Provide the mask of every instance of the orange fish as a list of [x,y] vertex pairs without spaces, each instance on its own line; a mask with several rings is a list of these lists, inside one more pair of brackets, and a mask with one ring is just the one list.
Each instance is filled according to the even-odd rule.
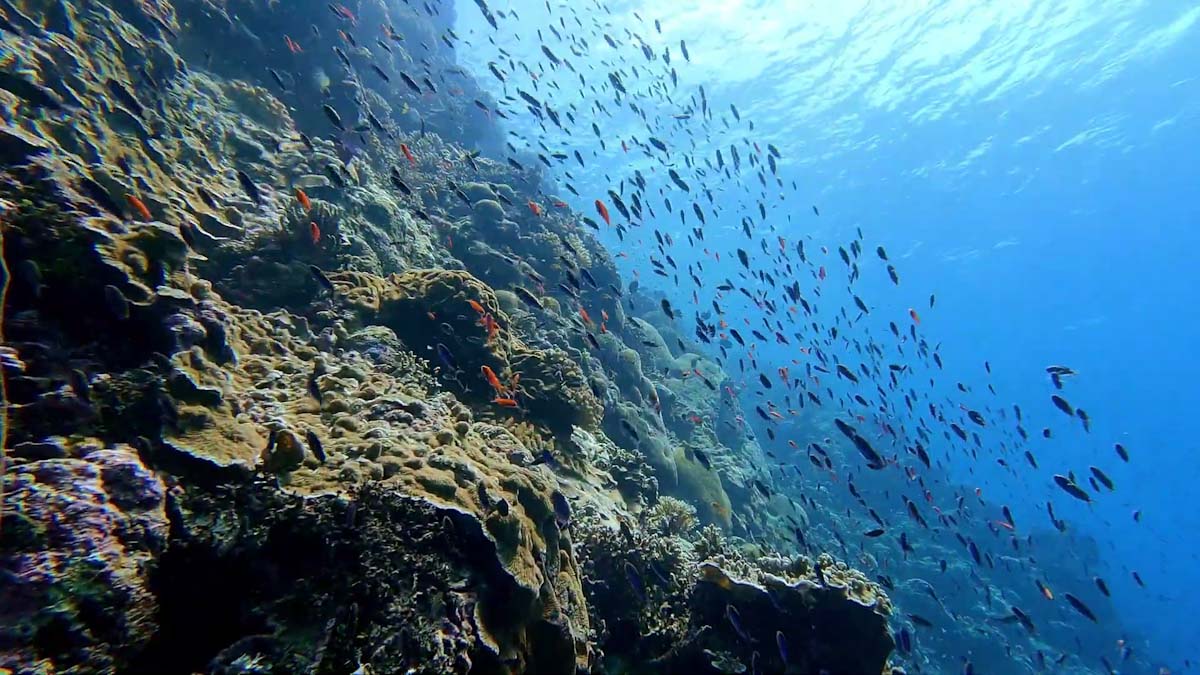
[[910,316],[915,324],[920,324],[920,320],[919,316],[915,310],[911,308],[908,310]]
[[607,208],[603,201],[598,198],[595,202],[596,209],[606,224],[611,225],[611,219]]
[[503,407],[515,408],[519,406],[515,399],[506,397],[498,397],[494,398],[492,402]]
[[542,214],[542,210],[540,206],[536,203],[531,200],[527,202],[531,212],[536,216],[540,217]]
[[481,371],[487,381],[496,391],[498,396],[503,396],[505,391],[499,379],[493,370],[487,365],[481,365]]
[[309,227],[311,240],[314,245],[318,244],[321,234],[321,230],[315,222],[310,222]]
[[415,165],[416,161],[414,156],[406,144],[400,143],[400,148],[402,152],[411,165]]
[[145,221],[149,221],[153,220],[153,216],[145,204],[138,197],[131,195],[127,195],[126,198],[129,203],[137,212],[140,217]]
[[1039,580],[1035,580],[1035,584],[1036,583],[1042,595],[1048,600],[1054,600],[1054,595],[1050,589],[1044,584]]
[[294,189],[296,198],[300,204],[307,212],[311,211],[312,205],[311,201],[305,192],[298,187]]
[[479,314],[482,315],[486,313],[486,310],[482,304],[472,299],[467,299],[468,303],[471,308]]
[[476,324],[484,327],[489,341],[495,337],[499,332],[499,327],[493,316],[489,313],[483,313]]
[[583,307],[579,307],[579,312],[585,324],[589,325],[589,326],[594,324],[588,313]]

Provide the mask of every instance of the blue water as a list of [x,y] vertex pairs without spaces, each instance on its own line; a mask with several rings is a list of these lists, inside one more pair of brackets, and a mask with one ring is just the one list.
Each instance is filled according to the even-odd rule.
[[[804,240],[811,259],[831,274],[823,288],[823,319],[830,319],[847,274],[835,251],[863,230],[862,278],[853,285],[872,313],[847,331],[889,346],[888,320],[908,331],[910,306],[921,314],[920,333],[946,362],[928,391],[981,411],[1021,405],[1031,440],[1014,452],[1012,426],[987,428],[979,457],[939,447],[958,486],[937,488],[943,496],[980,490],[991,503],[1011,506],[1017,525],[1048,529],[1047,499],[1072,531],[1098,540],[1101,560],[1096,566],[1075,565],[1090,603],[1099,604],[1090,576],[1107,578],[1121,627],[1149,650],[1137,667],[1182,671],[1193,652],[1200,522],[1192,492],[1200,473],[1195,457],[1194,411],[1200,409],[1197,312],[1200,203],[1195,197],[1200,165],[1200,3],[1167,1],[938,2],[934,3],[794,2],[607,3],[607,13],[592,3],[515,2],[495,32],[472,2],[462,0],[456,29],[470,46],[459,54],[499,100],[507,90],[485,72],[489,60],[508,64],[497,45],[541,75],[513,79],[507,92],[536,91],[560,110],[578,104],[573,136],[519,113],[505,123],[515,146],[580,149],[589,165],[562,164],[551,173],[581,193],[568,201],[582,213],[639,167],[650,184],[650,203],[660,215],[620,240],[610,228],[603,236],[626,273],[685,308],[682,326],[691,333],[693,287],[682,273],[680,286],[653,274],[646,255],[655,226],[677,241],[671,252],[681,267],[704,260],[699,309],[708,308],[712,287],[739,273],[735,247],[765,261],[757,240]],[[654,135],[671,145],[674,167],[685,153],[700,158],[737,141],[743,170],[733,181],[711,172],[703,181],[724,210],[705,227],[707,249],[722,252],[721,264],[686,245],[687,228],[662,208],[658,188],[668,184],[662,162],[619,148],[621,140]],[[682,104],[703,84],[715,118],[705,130],[696,118],[651,127],[613,103],[610,90],[598,91],[609,71],[639,66],[638,89],[660,82],[627,30],[660,54],[668,45],[680,79],[676,102]],[[742,138],[779,147],[784,191],[768,182],[767,223],[758,221],[759,184]],[[1050,476],[1074,470],[1082,486],[1090,465],[1100,466],[1118,486],[1087,507],[1058,491]],[[1065,364],[1079,371],[1062,394],[1092,416],[1091,433],[1052,407],[1046,365]],[[758,345],[760,371],[770,374],[799,356],[794,347]],[[630,98],[661,119],[681,109],[644,94]],[[586,77],[550,67],[540,50],[542,39]],[[578,57],[546,30],[550,24],[591,46]],[[893,287],[873,251],[884,245],[903,280]],[[763,312],[729,295],[721,303],[758,323]],[[757,398],[750,373],[740,391],[743,408],[752,410]],[[1114,661],[1114,645],[1079,656],[1092,669],[1101,650]],[[1111,448],[1118,441],[1130,449],[1133,462],[1123,465]],[[756,222],[753,241],[740,235],[743,214]],[[817,283],[806,268],[800,275],[808,298]],[[1025,446],[1037,456],[1036,471],[1020,458]],[[1035,574],[1008,580],[1028,592]],[[601,128],[607,149],[587,130],[593,121]],[[603,44],[603,31],[623,45],[615,51]],[[692,62],[682,61],[679,40],[687,41]],[[1135,586],[1129,570],[1138,570],[1148,587]],[[670,193],[678,208],[690,209],[690,201]],[[742,123],[727,112],[736,103]]]

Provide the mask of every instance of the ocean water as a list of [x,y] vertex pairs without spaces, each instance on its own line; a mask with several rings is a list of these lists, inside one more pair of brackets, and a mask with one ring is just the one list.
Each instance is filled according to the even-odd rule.
[[[1198,603],[1195,431],[1200,324],[1193,306],[1199,284],[1196,184],[1200,171],[1200,5],[1190,2],[871,2],[509,3],[518,14],[493,31],[473,1],[457,5],[457,30],[470,46],[458,55],[499,99],[507,88],[486,75],[488,61],[522,63],[542,76],[537,88],[558,106],[605,101],[605,110],[590,109],[601,137],[587,133],[587,118],[569,135],[526,114],[504,121],[515,148],[578,148],[588,166],[564,165],[553,172],[582,196],[561,195],[583,214],[610,188],[628,195],[632,170],[640,169],[654,188],[667,183],[663,166],[739,144],[743,171],[727,178],[712,170],[704,182],[721,214],[710,217],[701,246],[680,246],[690,228],[665,213],[619,240],[610,229],[603,236],[625,273],[670,299],[688,326],[727,277],[742,285],[736,247],[762,261],[759,239],[804,241],[810,259],[830,273],[822,286],[804,270],[805,295],[820,285],[826,320],[839,304],[854,309],[837,249],[863,233],[862,274],[852,287],[871,313],[841,330],[863,343],[873,338],[891,350],[889,320],[908,333],[910,307],[920,314],[920,334],[941,355],[944,370],[906,354],[933,398],[987,412],[978,452],[938,436],[931,450],[948,480],[933,489],[940,504],[979,490],[988,503],[970,514],[976,529],[999,519],[998,505],[1009,505],[1020,536],[1034,534],[1043,547],[1013,554],[1024,563],[988,573],[988,584],[1030,604],[1039,600],[1034,578],[1068,589],[1093,606],[1105,604],[1091,578],[1102,576],[1112,591],[1110,625],[1094,627],[1062,604],[1025,606],[1035,622],[1077,631],[1076,652],[1064,666],[1103,672],[1102,656],[1122,672],[1188,672],[1197,636],[1192,614]],[[703,84],[714,120],[702,126],[696,118],[647,126],[636,113],[614,104],[602,74],[640,62],[637,42],[670,53],[680,81],[676,107],[659,97],[634,97],[656,122],[696,101],[695,88]],[[679,269],[702,261],[698,304],[686,273],[676,283],[653,273],[654,241],[647,226],[672,236]],[[1100,467],[1117,485],[1087,506],[1064,494],[1050,477],[1072,471],[1084,488],[1090,465]],[[1091,415],[1091,432],[1053,407],[1046,367],[1057,363],[1077,370],[1059,394]],[[743,139],[778,147],[780,186],[758,184]],[[761,391],[755,370],[737,371],[738,348],[725,369],[741,381],[737,392],[745,411],[781,393]],[[541,44],[561,52],[576,38],[598,47],[573,60],[586,79],[548,66]],[[758,370],[769,375],[798,359],[797,347],[756,341]],[[825,410],[786,432],[801,445],[830,436],[829,419],[847,411]],[[1003,604],[988,610],[978,585],[941,590],[977,615],[1005,613]],[[957,671],[972,645],[945,643],[929,668]],[[764,310],[727,293],[724,316],[759,323]],[[670,158],[620,146],[620,140],[653,135],[670,146]],[[839,485],[818,495],[831,514],[854,504]],[[902,280],[894,286],[874,253],[883,245]],[[747,412],[764,448],[789,451],[764,437],[768,424]],[[1020,405],[1030,440],[1015,438],[1012,405]],[[917,421],[898,407],[886,420],[912,430]],[[1045,511],[1050,500],[1070,534],[1056,533]],[[1121,663],[1118,638],[1136,645],[1137,657]],[[622,42],[623,51],[599,46],[605,32]],[[900,482],[890,482],[868,497],[873,505]],[[764,190],[769,217],[760,220],[756,206]],[[752,240],[741,235],[745,215],[755,223]],[[1132,458],[1124,464],[1112,449],[1119,441]],[[692,61],[681,59],[679,40],[686,40]],[[1036,456],[1038,470],[1021,457],[1026,448]],[[870,523],[860,511],[852,520],[865,530]],[[823,374],[841,394],[852,390]],[[697,249],[723,252],[720,262]],[[864,473],[852,464],[838,474]]]
[[0,671],[293,673],[848,672],[860,670],[939,674],[1193,673],[1199,593],[1196,434],[1200,199],[1200,3],[1163,0],[732,1],[562,0],[138,0],[0,0],[0,365],[4,414],[0,415]]

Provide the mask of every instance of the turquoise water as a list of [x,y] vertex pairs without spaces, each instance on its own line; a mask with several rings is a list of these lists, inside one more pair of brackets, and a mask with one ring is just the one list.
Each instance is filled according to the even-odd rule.
[[[627,274],[670,299],[688,330],[726,277],[751,288],[770,288],[745,276],[733,251],[744,247],[758,269],[771,269],[759,242],[804,241],[813,267],[825,266],[830,277],[822,283],[791,254],[808,299],[821,287],[822,326],[827,329],[840,305],[850,312],[829,355],[857,364],[851,341],[894,347],[889,320],[908,333],[910,307],[920,313],[920,336],[938,350],[944,370],[906,351],[918,387],[952,411],[961,405],[987,415],[980,446],[945,439],[938,425],[929,448],[950,480],[932,487],[942,506],[979,489],[990,505],[970,514],[973,529],[999,519],[997,505],[1009,505],[1020,537],[1031,534],[1043,545],[1011,554],[1023,564],[987,576],[1012,601],[1038,597],[1034,577],[1074,593],[1095,609],[1104,600],[1090,580],[1101,575],[1111,588],[1113,613],[1095,627],[1058,603],[1025,607],[1037,624],[1078,632],[1076,668],[1102,669],[1101,656],[1121,671],[1186,671],[1195,640],[1197,517],[1190,492],[1197,479],[1193,422],[1200,371],[1193,353],[1200,331],[1192,305],[1198,285],[1195,184],[1200,171],[1200,5],[1184,2],[766,2],[516,4],[495,7],[499,29],[491,28],[474,2],[458,2],[459,57],[499,101],[521,89],[576,117],[564,130],[504,102],[508,139],[517,150],[580,152],[587,165],[557,160],[550,173],[579,192],[558,194],[586,215],[611,188],[629,197],[635,169],[647,179],[643,197],[658,213],[619,237],[607,227],[602,236]],[[847,412],[829,401],[803,424],[781,425],[780,441],[769,445],[762,420],[752,418],[762,444],[779,452],[828,436],[829,419]],[[852,448],[840,476],[858,475],[866,501],[896,510],[902,475],[867,477]],[[1050,477],[1073,471],[1082,487],[1093,464],[1117,485],[1086,506],[1060,491]],[[1055,409],[1045,368],[1056,363],[1075,369],[1061,394],[1091,415],[1090,433]],[[798,347],[755,340],[758,370],[773,377],[777,368],[813,360]],[[852,286],[871,311],[858,321],[837,248],[854,240],[863,231],[861,277]],[[655,275],[646,254],[655,244],[652,228],[672,237],[680,282]],[[778,147],[780,185],[759,183],[746,141]],[[760,323],[765,311],[731,292],[720,299],[729,324]],[[769,399],[783,406],[781,389],[763,391],[749,367],[737,392],[747,412]],[[726,176],[703,163],[732,143],[741,151],[742,171]],[[928,413],[895,401],[884,422],[912,431]],[[978,588],[935,584],[940,594],[989,613]],[[942,644],[928,668],[948,670],[966,658],[967,645]],[[817,498],[831,514],[854,505],[837,482]],[[706,241],[688,247],[695,199],[707,212]],[[619,71],[641,114],[616,101],[606,74]],[[671,188],[666,168],[677,167],[692,187],[691,199]],[[911,436],[892,449],[880,425],[872,437],[883,454],[902,453]],[[902,281],[893,286],[874,249],[884,246]],[[735,378],[745,350],[732,343],[724,366]],[[503,84],[487,73],[488,62],[522,73]],[[1055,533],[1044,509],[1049,499],[1070,534]],[[1027,443],[1014,434],[1013,403],[1023,409]],[[1121,638],[1136,644],[1137,657],[1121,663]],[[681,270],[702,261],[699,290]],[[708,121],[697,109],[701,84],[713,115]],[[664,141],[670,152],[645,149],[649,135]],[[858,391],[825,375],[837,394]],[[550,63],[542,44],[576,71]],[[675,202],[675,213],[665,214],[660,188]],[[1112,449],[1119,441],[1133,460],[1124,464]],[[753,221],[754,238],[742,235],[742,217]],[[1026,448],[1036,456],[1037,470],[1021,457]],[[1082,553],[1095,540],[1096,556]]]

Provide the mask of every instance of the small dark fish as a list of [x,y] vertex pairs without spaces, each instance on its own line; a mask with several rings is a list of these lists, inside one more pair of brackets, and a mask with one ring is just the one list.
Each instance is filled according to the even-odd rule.
[[1100,469],[1094,466],[1090,466],[1089,469],[1097,481],[1098,481],[1111,491],[1115,491],[1115,485],[1111,479]]
[[540,299],[536,297],[533,293],[520,286],[514,286],[513,291],[518,297],[520,299],[528,305],[540,309],[544,309],[544,306]]
[[670,303],[666,298],[661,301],[661,306],[662,310],[669,318],[674,319],[675,317],[673,310]]
[[444,367],[452,371],[458,371],[457,363],[452,353],[447,346],[441,343],[437,343],[435,346],[435,350],[438,358]]
[[876,538],[883,535],[885,532],[885,530],[880,528],[881,529],[875,529],[865,532],[863,536],[870,538]]
[[1064,593],[1063,596],[1072,607],[1080,614],[1093,622],[1098,622],[1096,615],[1079,599],[1069,593]]
[[1057,485],[1063,490],[1075,498],[1085,502],[1091,502],[1090,496],[1083,490],[1069,477],[1057,474],[1052,477]]
[[320,268],[315,265],[309,265],[309,269],[310,273],[322,287],[331,292],[335,292],[335,288],[332,282]]
[[261,194],[259,190],[251,178],[243,170],[237,170],[236,174],[239,182],[247,194],[256,205],[261,205],[262,201]]
[[915,614],[908,614],[908,617],[915,625],[928,628],[932,628],[934,625],[931,621],[919,615]]
[[644,582],[640,574],[635,567],[628,560],[624,565],[624,569],[626,577],[630,586],[639,600],[644,603],[646,600],[646,592]]
[[731,604],[727,604],[726,609],[726,617],[737,636],[749,644],[753,641],[745,631],[741,622],[740,615],[736,608]]
[[336,128],[342,131],[346,131],[339,114],[336,110],[327,104],[323,104],[322,109],[327,117]]
[[310,396],[316,400],[319,405],[322,401],[322,393],[319,386],[318,379],[318,372],[316,368],[314,368],[307,380],[307,390]]
[[1051,400],[1056,407],[1065,414],[1069,416],[1075,416],[1075,411],[1071,405],[1063,398],[1057,395],[1052,395]]
[[1114,448],[1119,457],[1125,462],[1129,462],[1129,455],[1125,447],[1119,443],[1114,444]]
[[310,450],[320,463],[324,464],[327,458],[326,454],[323,448],[322,442],[315,432],[310,429],[306,431],[306,438]]
[[288,88],[282,78],[280,74],[275,70],[271,68],[267,68],[270,75],[275,82],[284,92],[288,92]]
[[1076,416],[1080,419],[1085,432],[1090,432],[1090,417],[1084,409],[1080,408],[1076,408]]
[[1095,584],[1102,594],[1107,597],[1111,597],[1110,592],[1106,583],[1101,577],[1097,576],[1093,579]]
[[571,507],[565,495],[561,492],[556,490],[551,495],[551,499],[556,521],[560,528],[564,528],[569,524],[571,516]]

